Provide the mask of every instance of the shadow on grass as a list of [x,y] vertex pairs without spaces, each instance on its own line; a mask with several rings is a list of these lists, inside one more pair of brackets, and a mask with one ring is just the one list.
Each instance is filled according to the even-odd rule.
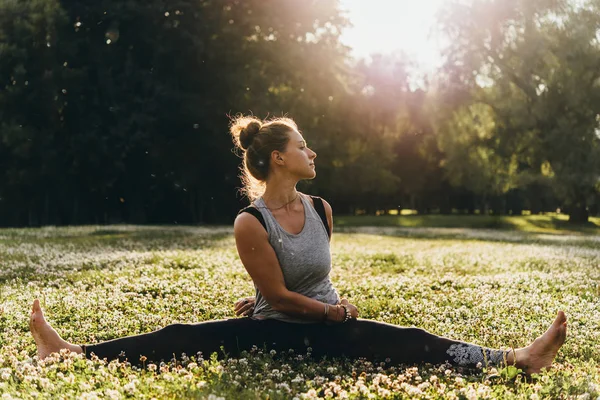
[[167,250],[175,248],[179,250],[192,250],[222,247],[222,241],[230,236],[232,231],[229,227],[202,227],[180,226],[118,226],[113,229],[100,228],[96,229],[89,227],[80,231],[68,232],[62,232],[57,235],[49,235],[39,238],[29,238],[32,242],[43,243],[83,245],[81,246],[96,245],[117,247],[125,247],[130,250],[138,249],[143,250]]
[[[80,227],[58,227],[15,229],[0,229],[0,258],[5,266],[0,272],[0,283],[17,278],[26,281],[41,277],[45,279],[54,276],[63,276],[67,273],[80,273],[87,270],[102,270],[121,265],[121,261],[126,260],[128,253],[148,253],[146,263],[154,263],[153,252],[170,251],[182,252],[215,249],[225,249],[234,248],[230,227],[144,226],[113,226],[109,227],[84,226]],[[105,260],[107,254],[116,251],[123,253],[123,258]],[[72,256],[67,260],[55,254],[64,253]],[[48,254],[50,259],[44,258]]]
[[355,233],[368,235],[398,237],[410,239],[437,240],[473,241],[512,244],[530,244],[559,247],[565,246],[591,249],[600,252],[600,235],[584,235],[577,233],[569,235],[565,234],[530,232],[526,232],[511,230],[488,229],[456,228],[401,227],[383,226],[376,227],[370,226],[339,227],[336,232],[350,234]]
[[556,234],[600,234],[600,218],[592,218],[585,224],[571,224],[566,215],[505,216],[455,215],[412,215],[408,216],[340,216],[335,218],[336,227],[359,227],[363,226],[386,227],[419,228],[457,228],[507,230],[522,232]]

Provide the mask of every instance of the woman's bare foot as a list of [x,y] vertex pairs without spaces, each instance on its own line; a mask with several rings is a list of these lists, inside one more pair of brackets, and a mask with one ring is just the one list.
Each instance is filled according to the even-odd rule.
[[565,341],[567,332],[567,319],[563,311],[559,311],[557,316],[553,323],[543,335],[535,339],[533,343],[526,347],[521,349],[515,350],[514,356],[516,359],[516,366],[528,374],[538,373],[544,368],[550,367],[559,349]]
[[81,346],[71,344],[62,339],[54,329],[46,322],[38,299],[35,299],[32,308],[29,325],[32,334],[36,343],[39,359],[42,360],[52,353],[58,352],[62,349],[67,349],[76,353],[83,353]]

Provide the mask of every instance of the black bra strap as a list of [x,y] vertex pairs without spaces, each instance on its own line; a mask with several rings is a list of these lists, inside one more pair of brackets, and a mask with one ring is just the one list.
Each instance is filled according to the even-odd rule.
[[267,230],[266,224],[264,219],[260,211],[256,208],[252,206],[249,206],[239,211],[238,215],[244,212],[246,212],[256,217],[263,227]]
[[[323,201],[320,197],[314,196],[309,196],[313,199],[314,207],[322,221],[327,233],[327,234],[330,239],[331,235],[330,229],[326,215],[326,212],[324,206]],[[256,208],[252,206],[249,206],[239,211],[238,215],[244,212],[246,212],[256,217],[263,227],[267,230],[266,224],[264,219],[260,211]]]
[[331,233],[326,214],[322,198],[315,196],[309,196],[313,199],[314,207],[321,219],[326,229],[328,237],[330,238],[331,237]]

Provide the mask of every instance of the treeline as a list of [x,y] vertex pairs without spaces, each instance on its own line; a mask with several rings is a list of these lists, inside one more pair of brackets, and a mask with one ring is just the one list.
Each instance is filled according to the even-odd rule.
[[25,226],[122,222],[137,223],[228,223],[246,201],[239,196],[238,164],[227,129],[230,115],[252,112],[259,117],[288,115],[296,120],[312,148],[317,152],[317,179],[303,184],[303,190],[326,197],[340,214],[409,207],[423,212],[492,212],[496,214],[565,210],[576,223],[598,213],[600,181],[600,57],[598,0],[581,5],[559,0],[477,0],[468,5],[449,5],[440,15],[439,31],[449,39],[445,67],[430,76],[417,78],[410,60],[402,55],[375,56],[369,61],[352,61],[338,37],[348,23],[336,0],[118,0],[0,0],[0,226]]

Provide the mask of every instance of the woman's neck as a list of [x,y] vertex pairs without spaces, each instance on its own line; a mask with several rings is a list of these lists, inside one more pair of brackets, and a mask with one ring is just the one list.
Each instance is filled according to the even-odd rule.
[[275,181],[273,182],[268,182],[264,194],[261,196],[268,208],[276,208],[284,206],[289,206],[294,204],[296,199],[299,197],[299,193],[296,189],[296,182],[280,182]]

